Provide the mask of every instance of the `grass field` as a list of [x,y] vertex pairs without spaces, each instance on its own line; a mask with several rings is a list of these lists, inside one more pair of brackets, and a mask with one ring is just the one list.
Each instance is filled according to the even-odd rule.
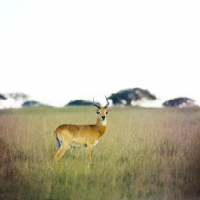
[[68,150],[57,165],[54,163],[53,159],[56,149],[53,133],[56,127],[63,123],[86,124],[90,124],[95,123],[97,117],[95,113],[91,111],[90,107],[68,107],[60,109],[44,107],[38,108],[28,108],[20,109],[12,114],[13,110],[0,110],[0,199],[8,200],[13,199],[65,199],[80,200],[78,199],[101,200],[152,199],[200,199],[200,108],[180,109],[163,109],[137,108],[127,107],[123,108],[117,107],[108,115],[107,120],[108,124],[106,132],[100,140],[93,153],[92,165],[89,170],[87,166],[87,152],[85,148],[73,148]]

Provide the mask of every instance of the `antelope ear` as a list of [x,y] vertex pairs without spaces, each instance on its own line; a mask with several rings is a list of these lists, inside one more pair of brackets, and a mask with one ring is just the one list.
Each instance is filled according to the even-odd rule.
[[94,105],[91,109],[96,112],[100,110],[95,106]]
[[112,108],[107,108],[107,110],[106,108],[107,112],[111,112],[112,110]]

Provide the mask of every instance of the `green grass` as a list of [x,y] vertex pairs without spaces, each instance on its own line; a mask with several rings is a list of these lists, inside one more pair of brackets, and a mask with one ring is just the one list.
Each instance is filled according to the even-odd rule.
[[158,109],[136,108],[129,107],[123,108],[116,107],[108,116],[108,124],[106,133],[99,141],[98,145],[94,149],[91,170],[87,166],[87,152],[85,148],[69,149],[56,166],[53,159],[56,149],[53,133],[56,127],[63,123],[86,124],[91,124],[96,122],[96,114],[91,111],[90,107],[68,107],[60,109],[44,107],[38,108],[28,108],[20,109],[12,114],[12,110],[0,110],[0,199],[80,199],[103,199],[107,200],[126,199],[200,199],[200,108],[180,109]]

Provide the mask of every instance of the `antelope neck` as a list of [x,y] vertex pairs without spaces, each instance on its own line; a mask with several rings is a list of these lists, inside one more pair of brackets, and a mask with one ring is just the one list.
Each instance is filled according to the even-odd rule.
[[98,118],[97,117],[97,122],[96,123],[98,131],[101,135],[105,133],[106,129],[106,118],[102,121]]

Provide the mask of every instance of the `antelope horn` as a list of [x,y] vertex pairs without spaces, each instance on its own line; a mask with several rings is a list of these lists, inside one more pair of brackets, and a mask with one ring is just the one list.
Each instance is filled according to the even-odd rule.
[[94,97],[93,100],[93,106],[98,107],[96,108],[101,109],[101,107],[97,104],[94,103]]
[[105,97],[107,102],[107,103],[104,107],[105,110],[109,105],[109,102],[107,98],[106,99],[106,95]]

